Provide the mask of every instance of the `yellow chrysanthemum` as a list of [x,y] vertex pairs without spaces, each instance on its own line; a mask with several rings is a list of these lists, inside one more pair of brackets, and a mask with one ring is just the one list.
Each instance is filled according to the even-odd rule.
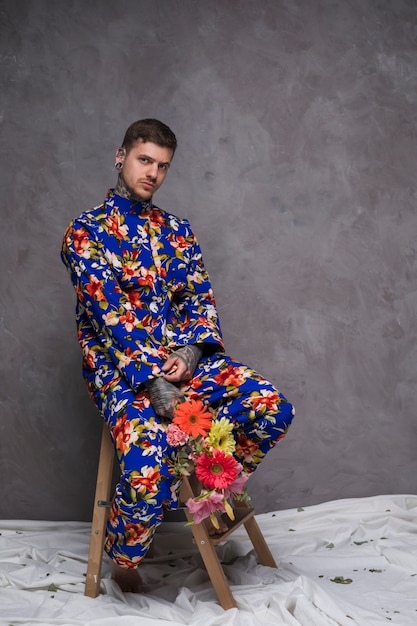
[[234,451],[236,446],[234,438],[232,434],[233,428],[233,424],[226,418],[224,417],[219,420],[213,421],[211,428],[207,437],[206,438],[206,442],[210,447],[218,450],[222,450],[227,454],[232,454]]

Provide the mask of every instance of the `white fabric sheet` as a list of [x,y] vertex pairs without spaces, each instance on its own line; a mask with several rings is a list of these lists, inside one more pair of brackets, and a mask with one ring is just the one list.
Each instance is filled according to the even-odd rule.
[[83,596],[89,540],[90,524],[73,522],[4,521],[0,523],[0,625],[9,625],[158,626],[168,625],[245,626],[272,624],[312,626],[375,626],[380,625],[417,626],[417,494],[339,500],[314,506],[258,515],[257,520],[279,566],[278,570],[258,565],[244,528],[238,529],[227,542],[217,547],[225,563],[224,568],[239,607],[225,612],[219,605],[188,528],[182,522],[164,523],[155,541],[155,558],[139,566],[145,586],[143,594],[123,594],[109,576],[109,562],[104,560],[101,593],[97,600]]

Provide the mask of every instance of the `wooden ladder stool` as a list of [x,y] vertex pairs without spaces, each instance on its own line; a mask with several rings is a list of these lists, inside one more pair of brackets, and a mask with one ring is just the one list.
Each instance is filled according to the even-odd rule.
[[[237,606],[216,551],[215,546],[223,542],[240,526],[244,525],[261,564],[269,567],[278,568],[274,558],[254,517],[254,509],[242,503],[237,502],[234,510],[236,519],[232,521],[226,516],[222,517],[230,529],[219,536],[210,536],[204,523],[192,524],[191,528],[193,536],[220,604],[226,610]],[[99,592],[105,535],[107,518],[108,514],[114,457],[114,449],[108,430],[107,424],[103,424],[95,495],[87,570],[85,589],[85,595],[94,598],[98,596]],[[196,495],[188,479],[184,477],[180,492],[180,500],[184,502]],[[192,516],[185,507],[185,514],[188,520],[192,521]]]

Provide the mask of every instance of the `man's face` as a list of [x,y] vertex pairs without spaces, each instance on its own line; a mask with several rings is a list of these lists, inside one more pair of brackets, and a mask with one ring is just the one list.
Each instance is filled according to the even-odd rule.
[[173,155],[172,149],[161,146],[152,142],[144,142],[140,139],[130,150],[127,154],[125,153],[121,156],[116,152],[116,160],[122,162],[123,167],[119,172],[128,190],[141,200],[149,200],[162,184],[168,171]]

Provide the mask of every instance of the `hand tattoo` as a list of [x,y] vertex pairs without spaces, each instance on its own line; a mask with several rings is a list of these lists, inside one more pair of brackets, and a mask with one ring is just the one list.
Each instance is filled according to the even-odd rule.
[[174,411],[177,404],[184,401],[184,396],[175,385],[167,381],[161,377],[153,379],[147,383],[147,390],[148,389],[151,403],[156,413],[160,417],[172,420],[174,416]]
[[193,375],[196,368],[197,364],[201,357],[203,352],[203,347],[199,345],[195,344],[190,344],[192,345],[187,345],[175,350],[174,354],[179,357],[183,361],[186,366],[187,370],[187,375],[191,378]]

